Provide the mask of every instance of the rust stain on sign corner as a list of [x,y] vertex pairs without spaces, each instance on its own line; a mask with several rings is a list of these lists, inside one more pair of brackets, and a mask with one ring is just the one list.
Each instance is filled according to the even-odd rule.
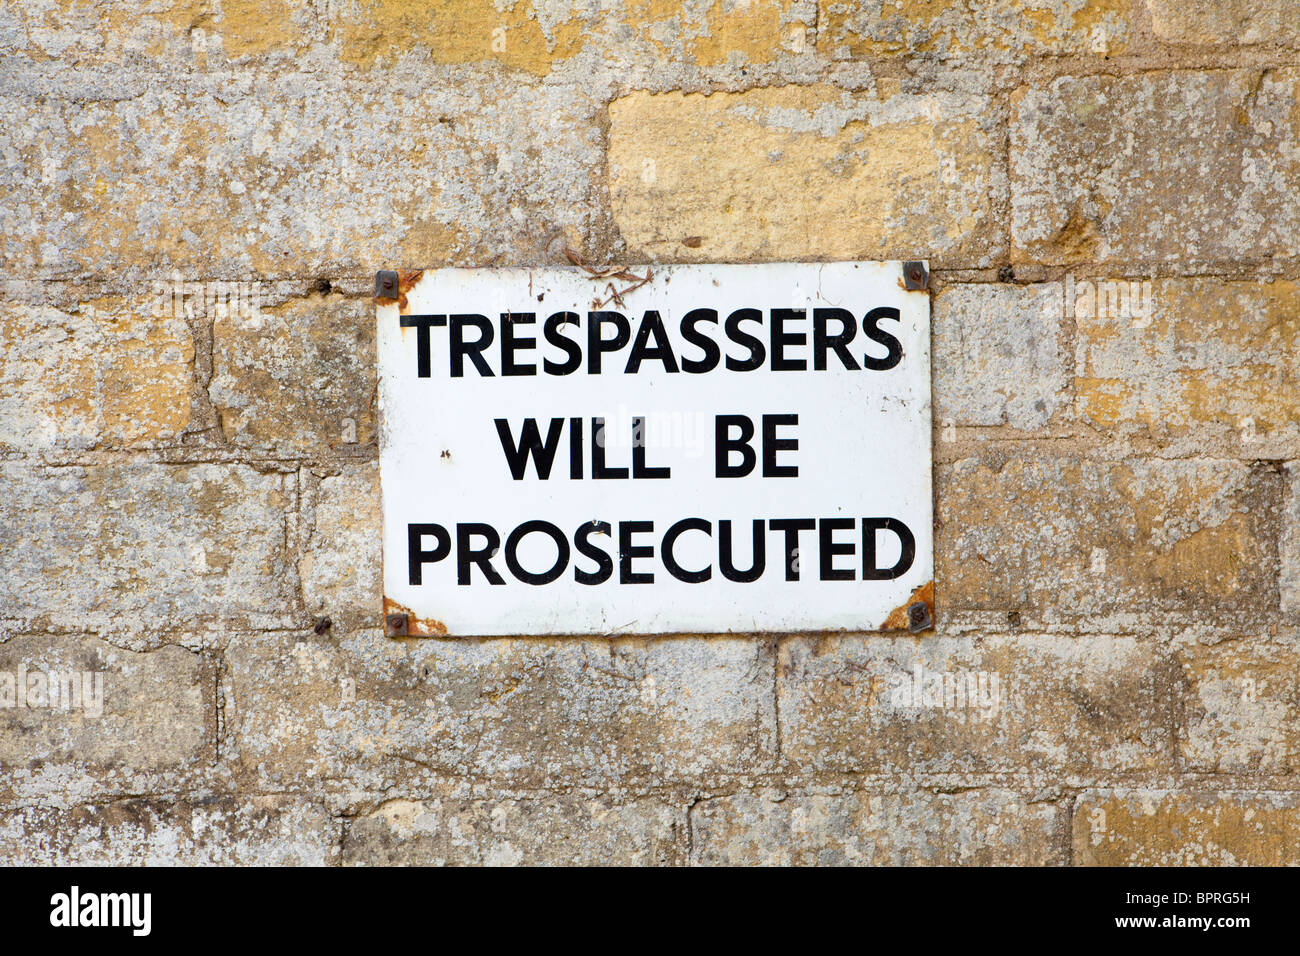
[[407,294],[419,281],[423,275],[423,270],[413,270],[399,273],[399,291],[398,304],[400,312],[405,313],[408,307]]
[[[418,617],[406,607],[397,602],[385,597],[383,603],[386,631],[393,637],[441,637],[449,635],[447,627],[440,621]],[[390,621],[394,618],[404,619],[404,628],[400,622]]]
[[909,617],[909,608],[916,604],[921,604],[925,606],[930,622],[934,617],[934,583],[930,581],[914,589],[908,599],[893,610],[880,626],[879,630],[912,630],[912,623]]

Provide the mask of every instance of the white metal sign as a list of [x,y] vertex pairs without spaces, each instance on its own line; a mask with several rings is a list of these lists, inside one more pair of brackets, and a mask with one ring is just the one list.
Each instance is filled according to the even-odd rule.
[[933,575],[929,316],[924,263],[684,265],[638,270],[636,281],[572,269],[451,269],[401,276],[381,272],[377,313],[386,621],[389,635],[478,635],[873,630],[930,626]]

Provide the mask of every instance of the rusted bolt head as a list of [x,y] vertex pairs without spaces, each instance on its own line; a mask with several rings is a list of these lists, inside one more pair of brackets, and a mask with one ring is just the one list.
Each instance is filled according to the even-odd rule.
[[928,629],[932,624],[930,609],[925,603],[919,602],[908,606],[908,622],[910,631],[914,633]]
[[376,296],[380,298],[397,298],[399,293],[399,281],[398,274],[394,271],[383,270],[376,273]]
[[409,619],[406,614],[398,613],[387,615],[385,620],[387,636],[395,637],[406,636],[408,633],[409,623]]
[[903,273],[904,285],[907,290],[924,290],[928,284],[928,275],[924,263],[917,261],[908,261],[903,264]]

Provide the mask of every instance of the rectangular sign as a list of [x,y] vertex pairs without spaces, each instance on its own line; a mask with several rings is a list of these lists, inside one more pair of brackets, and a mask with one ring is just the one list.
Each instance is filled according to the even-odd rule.
[[920,629],[930,626],[933,587],[929,301],[924,263],[898,263],[652,266],[614,276],[583,269],[447,269],[401,276],[382,272],[377,309],[385,610],[388,633],[395,636],[692,633]]

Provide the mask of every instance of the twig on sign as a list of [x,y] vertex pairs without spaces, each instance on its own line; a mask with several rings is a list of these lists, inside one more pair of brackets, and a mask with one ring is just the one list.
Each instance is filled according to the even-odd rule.
[[566,246],[564,252],[572,263],[585,271],[591,279],[598,281],[612,279],[616,279],[630,284],[620,289],[612,282],[606,282],[605,289],[608,293],[607,298],[598,298],[593,301],[593,308],[599,309],[611,302],[617,304],[620,308],[625,307],[623,296],[649,283],[653,277],[652,269],[647,265],[644,276],[636,274],[623,266],[614,266],[603,268],[596,267],[587,262],[580,254]]

